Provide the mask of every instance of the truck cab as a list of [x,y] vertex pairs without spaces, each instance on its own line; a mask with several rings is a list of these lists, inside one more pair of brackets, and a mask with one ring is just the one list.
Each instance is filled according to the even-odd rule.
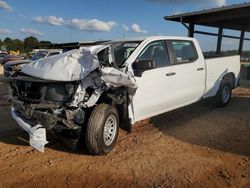
[[[184,106],[200,100],[205,92],[206,71],[205,62],[201,50],[195,46],[197,46],[197,41],[185,38],[158,38],[144,41],[139,51],[134,53],[127,61],[129,69],[134,73],[138,88],[134,97],[133,98],[134,123],[138,121]],[[154,68],[144,71],[138,70],[141,64],[150,62],[154,62]]]

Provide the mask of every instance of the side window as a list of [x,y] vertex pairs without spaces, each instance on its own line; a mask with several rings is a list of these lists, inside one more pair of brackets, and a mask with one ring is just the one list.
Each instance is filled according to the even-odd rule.
[[173,50],[175,53],[176,60],[177,64],[186,63],[192,62],[198,59],[198,56],[196,50],[192,41],[170,41],[170,43],[172,46]]
[[155,61],[156,67],[162,67],[166,66],[170,64],[169,62],[169,58],[167,50],[166,43],[165,41],[156,41],[147,45],[138,57],[137,60],[153,60]]
[[140,43],[138,42],[123,42],[121,43],[119,42],[117,43],[113,45],[112,44],[112,48],[114,56],[115,63],[119,66],[122,66],[125,61],[127,60],[137,47]]
[[97,57],[98,55],[98,59],[101,65],[104,66],[109,66],[110,65],[109,56],[109,48],[106,48],[102,50],[99,52],[98,51]]

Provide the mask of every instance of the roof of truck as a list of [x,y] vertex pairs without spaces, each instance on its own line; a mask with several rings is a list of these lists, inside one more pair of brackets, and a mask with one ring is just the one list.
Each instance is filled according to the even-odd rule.
[[139,37],[125,38],[111,41],[114,42],[120,42],[133,41],[137,41],[152,40],[165,40],[169,39],[182,40],[194,40],[193,38],[180,36],[147,36],[143,37]]

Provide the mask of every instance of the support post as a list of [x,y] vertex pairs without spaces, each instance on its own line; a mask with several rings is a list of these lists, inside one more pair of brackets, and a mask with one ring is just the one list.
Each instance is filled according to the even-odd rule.
[[241,55],[242,55],[243,48],[244,42],[245,33],[245,29],[244,28],[241,32],[239,45],[238,54]]
[[194,23],[190,23],[189,25],[188,32],[188,37],[194,37]]
[[217,47],[216,54],[220,54],[221,52],[222,41],[223,33],[223,27],[220,26],[218,32]]

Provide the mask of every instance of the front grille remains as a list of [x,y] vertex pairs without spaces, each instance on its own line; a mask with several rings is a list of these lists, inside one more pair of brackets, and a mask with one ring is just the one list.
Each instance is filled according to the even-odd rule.
[[55,102],[64,103],[70,99],[75,90],[76,86],[76,84],[71,82],[36,82],[30,81],[24,80],[26,81],[20,80],[15,80],[10,83],[10,85],[13,91],[12,95],[19,98],[20,100],[30,102],[39,102],[37,103],[44,102]]

